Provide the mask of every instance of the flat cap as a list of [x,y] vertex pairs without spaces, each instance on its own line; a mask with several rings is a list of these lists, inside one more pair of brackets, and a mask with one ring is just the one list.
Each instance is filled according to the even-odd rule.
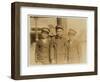
[[57,25],[56,28],[56,29],[60,29],[64,30],[62,26],[61,25]]
[[50,32],[49,28],[42,28],[41,32],[45,32],[49,33]]
[[69,34],[75,35],[77,32],[73,29],[69,29],[68,35]]

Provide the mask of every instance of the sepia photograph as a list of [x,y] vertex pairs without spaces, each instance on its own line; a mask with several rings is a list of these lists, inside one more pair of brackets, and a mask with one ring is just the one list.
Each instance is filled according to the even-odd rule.
[[79,64],[86,63],[86,47],[87,41],[86,37],[87,29],[87,18],[85,17],[69,17],[45,16],[40,16],[28,15],[28,20],[29,36],[28,36],[30,40],[29,41],[29,48],[30,52],[29,57],[29,66],[33,65],[37,65],[42,64],[40,65],[55,64]]
[[14,2],[11,7],[12,13],[11,11],[12,16],[11,21],[11,49],[11,78],[16,80],[29,79],[44,78],[65,77],[74,76],[93,75],[97,75],[97,30],[97,7],[87,6],[68,5],[46,4],[36,3],[18,2]]

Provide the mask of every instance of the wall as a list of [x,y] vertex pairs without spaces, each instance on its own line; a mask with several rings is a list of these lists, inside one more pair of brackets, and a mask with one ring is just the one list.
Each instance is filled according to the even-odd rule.
[[[41,3],[45,3],[60,4],[76,5],[82,5],[93,6],[97,6],[99,7],[98,18],[98,22],[100,22],[100,0],[1,0],[0,3],[0,11],[1,9],[0,16],[0,82],[17,82],[14,80],[10,79],[10,73],[11,67],[10,69],[11,63],[11,2],[18,1],[36,2]],[[68,81],[66,82],[78,82],[83,81],[83,82],[87,81],[88,82],[90,81],[95,82],[93,81],[98,82],[100,81],[100,70],[98,74],[99,75],[87,76],[71,77],[55,78],[44,79],[28,80],[30,82],[34,82],[32,81],[39,82],[51,82],[53,81],[64,82]],[[100,29],[98,28],[98,34],[99,32],[98,36],[99,34],[100,36]],[[27,82],[27,80],[23,80],[22,82]],[[98,38],[98,42],[100,42],[100,38]],[[99,67],[98,69],[100,69],[100,64],[99,64],[98,68]],[[100,44],[98,43],[99,46],[98,46],[100,49]],[[100,55],[97,57],[100,58]],[[99,24],[98,26],[99,28],[100,25]],[[100,52],[100,51],[98,52],[99,54]],[[100,62],[100,60],[97,61]]]

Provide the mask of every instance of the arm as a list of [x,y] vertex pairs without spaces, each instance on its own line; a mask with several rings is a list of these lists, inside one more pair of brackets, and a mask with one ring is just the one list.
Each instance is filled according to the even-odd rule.
[[65,40],[65,59],[67,63],[69,60],[69,41],[67,40]]
[[39,50],[39,42],[36,43],[35,54],[35,61],[37,64],[38,60]]
[[57,63],[55,61],[55,43],[53,39],[51,39],[50,44],[50,59],[52,64],[53,64]]

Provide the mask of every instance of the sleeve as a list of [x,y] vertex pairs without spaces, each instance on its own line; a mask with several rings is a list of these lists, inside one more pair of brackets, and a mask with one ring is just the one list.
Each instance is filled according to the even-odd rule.
[[67,62],[69,59],[69,44],[68,40],[65,39],[65,58]]
[[77,53],[80,60],[82,49],[81,51],[81,46],[80,42],[77,42]]
[[39,51],[39,42],[36,43],[35,55],[35,61],[37,64],[38,60],[38,56],[40,52]]
[[52,64],[55,64],[55,51],[56,53],[55,48],[55,41],[56,40],[52,39],[50,41],[50,59]]

